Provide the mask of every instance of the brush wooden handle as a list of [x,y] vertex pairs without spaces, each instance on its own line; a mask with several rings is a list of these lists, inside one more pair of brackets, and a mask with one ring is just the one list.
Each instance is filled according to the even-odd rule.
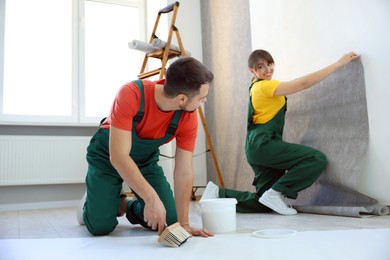
[[182,244],[187,241],[187,240],[191,235],[177,222],[165,228],[161,235],[159,236],[158,241],[159,242],[165,245],[172,247],[178,247]]
[[179,226],[180,227],[181,227],[179,223],[180,222],[177,222],[169,226],[167,226],[159,237],[158,240],[158,242],[162,243],[162,242],[170,232]]

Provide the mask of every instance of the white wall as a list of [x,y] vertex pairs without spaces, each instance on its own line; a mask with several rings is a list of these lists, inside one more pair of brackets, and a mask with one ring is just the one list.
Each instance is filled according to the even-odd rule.
[[390,1],[384,0],[318,0],[314,1],[308,0],[250,0],[252,40],[252,48],[257,49],[261,48],[269,51],[274,57],[276,64],[275,78],[282,80],[289,80],[306,74],[334,62],[345,53],[352,50],[360,54],[365,72],[366,91],[370,131],[369,136],[369,144],[366,159],[362,164],[363,173],[359,180],[359,191],[376,199],[383,203],[390,204],[390,148],[390,119],[388,106],[390,74],[387,70],[390,66]]

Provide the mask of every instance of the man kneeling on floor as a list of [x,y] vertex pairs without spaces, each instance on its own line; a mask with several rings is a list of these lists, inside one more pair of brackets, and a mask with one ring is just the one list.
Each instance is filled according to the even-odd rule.
[[[193,166],[192,157],[195,145],[198,126],[196,109],[203,103],[207,101],[207,93],[214,76],[207,68],[194,58],[181,58],[172,63],[168,68],[166,74],[166,79],[152,82],[148,80],[138,80],[126,84],[119,89],[112,106],[109,116],[103,119],[99,128],[91,140],[87,150],[88,171],[86,178],[86,184],[87,190],[81,202],[77,215],[77,219],[80,224],[85,224],[89,232],[94,235],[106,235],[113,231],[118,224],[117,217],[126,214],[126,218],[133,224],[139,224],[148,229],[157,230],[160,235],[166,226],[177,222],[192,235],[205,237],[213,235],[210,232],[190,227],[188,218],[190,201],[193,182]],[[176,144],[174,178],[174,194],[164,174],[162,167],[158,165],[160,146],[176,138]],[[129,186],[136,196],[137,200],[128,200],[121,190],[123,181]]]

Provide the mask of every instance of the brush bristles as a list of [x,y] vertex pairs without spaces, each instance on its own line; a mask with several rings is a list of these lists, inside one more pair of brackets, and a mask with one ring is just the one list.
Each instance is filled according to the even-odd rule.
[[177,222],[165,228],[165,229],[159,237],[158,242],[171,247],[178,247],[185,242],[186,242],[190,235],[185,229],[181,227],[179,223]]

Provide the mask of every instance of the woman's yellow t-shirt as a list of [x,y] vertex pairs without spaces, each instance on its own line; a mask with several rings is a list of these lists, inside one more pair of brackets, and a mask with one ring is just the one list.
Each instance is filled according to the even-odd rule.
[[270,121],[280,110],[284,106],[285,102],[285,96],[273,96],[274,92],[281,82],[274,80],[262,80],[253,84],[250,93],[251,98],[252,102],[253,111],[252,124],[264,124]]

